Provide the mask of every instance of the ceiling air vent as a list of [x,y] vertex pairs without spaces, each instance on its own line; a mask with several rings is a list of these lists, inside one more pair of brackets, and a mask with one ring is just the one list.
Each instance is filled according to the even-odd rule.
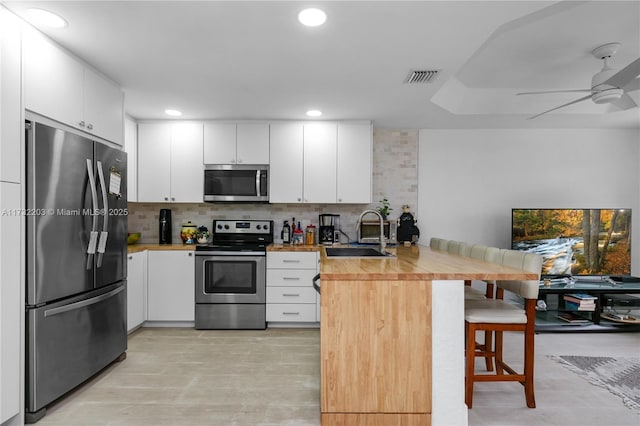
[[415,83],[428,83],[433,81],[437,76],[441,70],[411,70],[404,83],[414,84]]

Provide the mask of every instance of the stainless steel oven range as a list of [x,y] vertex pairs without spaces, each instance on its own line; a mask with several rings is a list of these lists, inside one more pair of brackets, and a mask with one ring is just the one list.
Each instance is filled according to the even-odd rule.
[[266,247],[273,242],[273,222],[268,220],[213,220],[212,240],[210,244],[196,246],[195,273],[195,329],[266,329]]

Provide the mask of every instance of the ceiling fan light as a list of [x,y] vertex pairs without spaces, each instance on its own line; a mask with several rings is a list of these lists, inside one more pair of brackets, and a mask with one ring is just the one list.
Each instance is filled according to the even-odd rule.
[[611,88],[610,89],[606,89],[593,94],[592,97],[592,101],[597,104],[603,104],[612,102],[621,98],[624,92],[621,88]]

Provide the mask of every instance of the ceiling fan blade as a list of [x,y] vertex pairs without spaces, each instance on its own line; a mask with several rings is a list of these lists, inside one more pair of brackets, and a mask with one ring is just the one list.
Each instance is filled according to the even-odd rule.
[[591,92],[591,89],[571,89],[567,90],[556,90],[546,91],[526,92],[522,92],[515,94],[518,95],[532,95],[539,94],[558,93],[562,93],[583,92]]
[[583,97],[575,100],[573,101],[559,106],[548,110],[528,118],[529,119],[533,119],[538,117],[542,115],[561,108],[580,102],[591,98],[591,94],[588,95]]
[[621,98],[613,101],[610,103],[619,109],[620,110],[625,110],[637,107],[638,106],[634,100],[627,94],[625,92]]
[[611,85],[617,87],[623,87],[637,77],[640,73],[640,57],[619,71],[601,84]]
[[629,92],[637,90],[640,90],[640,78],[635,78],[630,82],[626,84],[623,88],[625,92]]

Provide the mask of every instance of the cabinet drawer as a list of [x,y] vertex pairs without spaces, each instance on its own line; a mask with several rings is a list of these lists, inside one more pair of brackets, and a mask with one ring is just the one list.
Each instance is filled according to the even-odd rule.
[[316,269],[267,269],[267,279],[266,283],[267,287],[276,286],[287,286],[312,287],[312,280],[316,273]]
[[316,322],[316,303],[308,304],[271,304],[267,303],[266,308],[266,320],[276,322]]
[[316,303],[316,290],[312,287],[267,287],[266,292],[266,303]]
[[267,268],[288,269],[316,269],[318,264],[317,259],[317,252],[267,252]]

